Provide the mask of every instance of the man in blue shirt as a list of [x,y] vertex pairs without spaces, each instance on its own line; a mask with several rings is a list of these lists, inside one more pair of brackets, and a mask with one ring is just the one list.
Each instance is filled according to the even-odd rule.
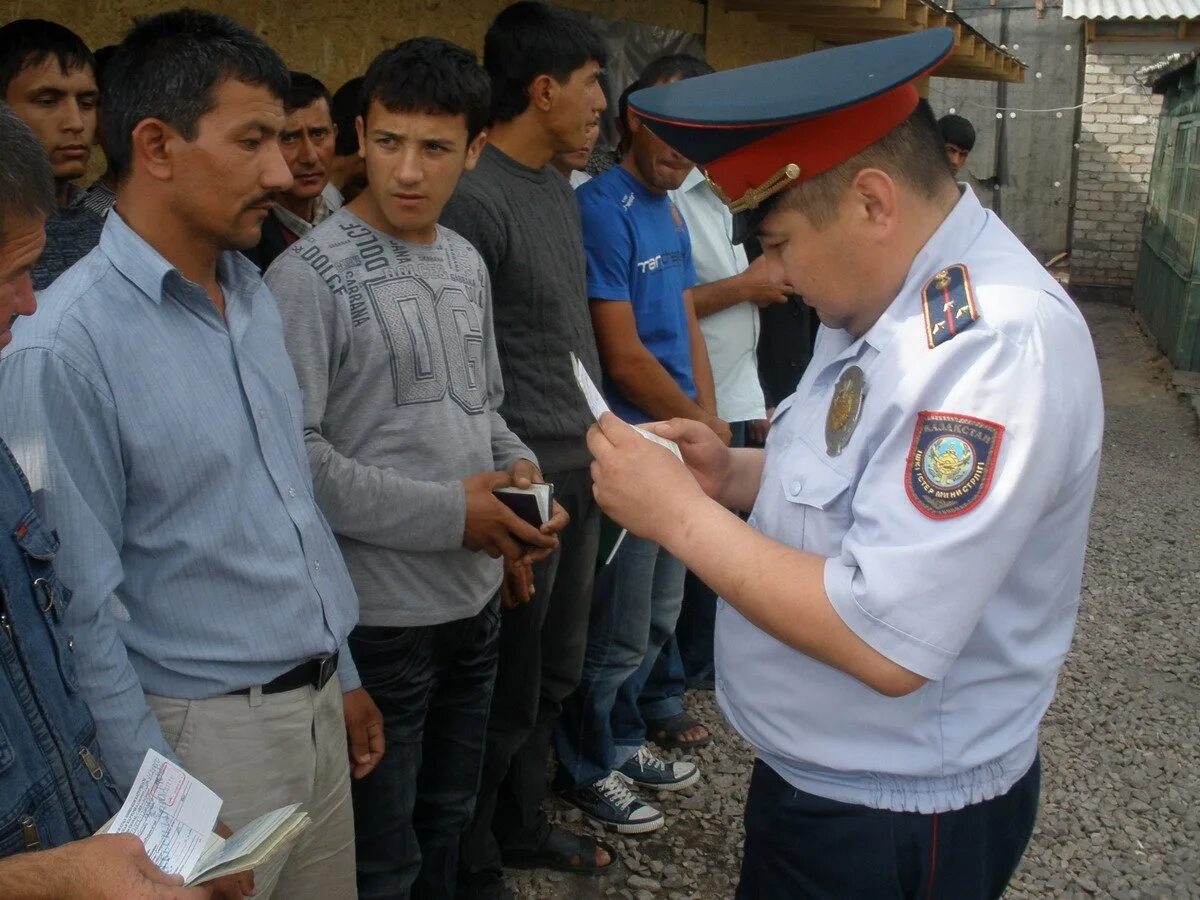
[[[785,276],[823,321],[812,361],[794,395],[779,404],[764,450],[728,450],[702,424],[680,420],[654,426],[655,434],[678,442],[686,466],[608,414],[590,436],[599,502],[632,532],[661,541],[720,594],[716,644],[717,696],[732,725],[755,747],[757,759],[748,794],[739,900],[791,897],[885,897],[993,900],[1002,895],[1034,827],[1039,789],[1038,731],[1073,633],[1103,429],[1099,373],[1086,322],[1068,296],[1003,224],[953,178],[932,113],[915,85],[953,53],[954,34],[941,28],[642,90],[629,103],[663,139],[699,163],[734,214],[735,238],[759,233],[771,277]],[[752,511],[745,523],[723,507]]]
[[[704,421],[726,443],[730,437],[729,426],[716,417],[714,388],[707,353],[692,304],[691,290],[697,283],[686,224],[666,193],[682,184],[693,165],[663,143],[631,116],[629,148],[622,163],[578,189],[587,265],[588,291],[608,402],[619,417],[635,425],[682,415]],[[613,560],[597,575],[582,682],[565,706],[556,739],[559,762],[557,786],[563,797],[593,818],[623,833],[646,833],[663,825],[662,813],[637,799],[626,786],[631,783],[657,790],[679,790],[695,782],[699,774],[694,763],[661,761],[646,745],[646,727],[636,703],[660,650],[673,633],[683,595],[684,567],[656,543],[628,535]],[[660,80],[651,71],[649,84]]]
[[276,806],[304,803],[315,826],[257,874],[259,897],[351,897],[354,892],[353,832],[346,739],[349,728],[356,777],[370,772],[384,750],[379,713],[362,690],[344,642],[357,617],[357,601],[335,540],[315,501],[301,430],[301,398],[275,303],[255,267],[235,251],[255,245],[272,195],[292,181],[278,145],[288,70],[264,42],[227,18],[184,10],[142,20],[122,42],[107,70],[106,146],[119,178],[117,206],[108,214],[99,246],[42,295],[39,317],[20,323],[0,374],[0,427],[31,480],[37,512],[62,530],[59,572],[75,594],[64,619],[73,630],[79,677],[117,786],[127,790],[148,747],[173,756],[224,799],[223,822],[237,828]]

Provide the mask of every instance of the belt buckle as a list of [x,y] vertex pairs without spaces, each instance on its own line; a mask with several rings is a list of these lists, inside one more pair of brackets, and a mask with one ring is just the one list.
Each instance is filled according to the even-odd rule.
[[319,666],[318,678],[316,687],[318,691],[322,690],[336,672],[338,655],[339,654],[335,653],[321,659]]

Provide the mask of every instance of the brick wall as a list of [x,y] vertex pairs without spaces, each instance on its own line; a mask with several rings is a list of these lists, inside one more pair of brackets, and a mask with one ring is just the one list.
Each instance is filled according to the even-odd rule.
[[1086,104],[1081,113],[1071,264],[1071,285],[1076,296],[1091,293],[1127,303],[1137,264],[1139,243],[1156,140],[1160,99],[1134,77],[1136,69],[1162,59],[1165,52],[1140,46],[1137,53],[1121,49],[1119,44],[1092,44],[1087,51],[1083,99]]

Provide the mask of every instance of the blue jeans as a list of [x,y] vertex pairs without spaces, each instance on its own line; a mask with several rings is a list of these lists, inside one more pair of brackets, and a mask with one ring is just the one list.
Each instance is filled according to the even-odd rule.
[[[714,640],[716,605],[716,593],[689,571],[686,577],[683,602],[674,635],[669,639],[656,659],[651,661],[647,677],[641,679],[645,686],[638,701],[642,718],[649,721],[664,719],[683,713],[684,709],[682,699],[685,690],[712,678],[714,674]],[[748,421],[730,423],[732,435],[731,448],[746,447]]]
[[673,632],[682,601],[685,568],[658,545],[630,534],[624,540],[612,563],[597,572],[583,672],[579,687],[564,705],[554,741],[559,762],[555,786],[560,790],[580,788],[604,778],[645,741],[645,727],[635,704],[651,668],[645,660],[654,660]]
[[477,616],[431,626],[387,628],[358,626],[351,634],[348,642],[364,686],[383,714],[386,752],[374,772],[352,784],[355,821],[358,889],[361,900],[420,898],[424,900],[453,900],[456,893],[460,840],[473,815],[483,765],[485,736],[498,656],[499,603],[494,597]]

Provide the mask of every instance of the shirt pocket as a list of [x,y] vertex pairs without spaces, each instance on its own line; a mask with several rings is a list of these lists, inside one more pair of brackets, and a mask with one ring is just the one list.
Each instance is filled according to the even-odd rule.
[[783,540],[791,546],[826,557],[839,555],[843,537],[851,524],[850,507],[852,478],[829,465],[823,455],[817,453],[801,439],[795,439],[789,447],[779,469],[779,486],[786,506],[782,511],[786,521]]
[[13,538],[24,555],[34,602],[40,612],[49,632],[57,663],[66,686],[71,693],[77,692],[79,685],[73,658],[74,639],[66,633],[64,619],[71,597],[71,592],[59,579],[53,564],[59,547],[59,540],[56,532],[46,527],[34,510],[30,509],[22,519],[13,533]]

